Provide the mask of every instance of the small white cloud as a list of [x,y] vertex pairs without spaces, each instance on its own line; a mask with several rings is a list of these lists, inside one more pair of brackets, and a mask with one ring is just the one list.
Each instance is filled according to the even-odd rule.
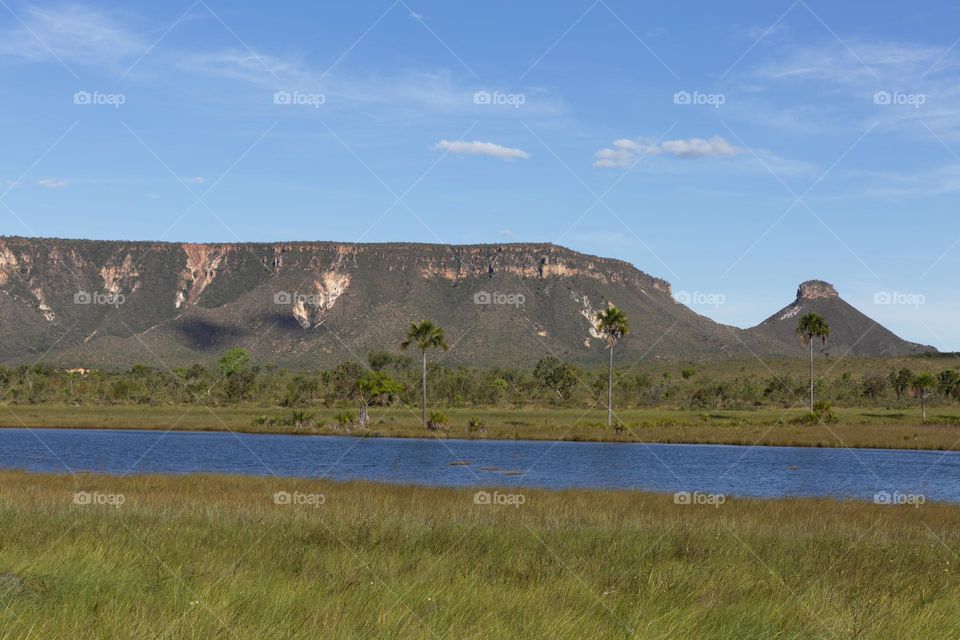
[[513,237],[515,235],[513,231],[509,229],[503,229],[499,231],[499,235],[506,238]]
[[206,183],[208,181],[204,177],[200,176],[195,176],[193,177],[187,177],[183,178],[183,181],[190,184],[197,184],[197,185]]
[[527,159],[531,157],[529,153],[517,148],[510,148],[495,143],[474,141],[470,142],[441,140],[433,148],[457,155],[478,155],[494,157],[506,160]]
[[714,136],[708,139],[694,138],[687,140],[674,140],[661,143],[660,148],[665,152],[683,158],[720,157],[732,157],[747,150],[733,145],[721,136]]
[[649,139],[616,139],[610,148],[605,148],[596,152],[594,166],[601,168],[626,168],[644,156],[665,154],[686,159],[713,157],[733,157],[748,150],[731,144],[721,136],[714,136],[708,139],[694,137],[689,139],[669,140],[658,143]]
[[49,178],[45,178],[37,181],[37,185],[43,188],[48,189],[62,189],[68,187],[69,183],[65,180],[55,179]]

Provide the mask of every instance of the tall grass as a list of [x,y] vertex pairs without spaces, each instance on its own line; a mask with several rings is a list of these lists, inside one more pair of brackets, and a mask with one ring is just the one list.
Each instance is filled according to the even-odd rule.
[[[221,476],[161,477],[44,476],[0,472],[0,573],[13,573],[23,586],[0,591],[0,638],[737,638],[943,638],[960,636],[960,507],[927,504],[919,508],[825,501],[729,501],[718,507],[673,504],[672,497],[631,492],[525,491],[512,505],[476,504],[474,491]],[[95,504],[74,504],[77,491],[89,492]]]

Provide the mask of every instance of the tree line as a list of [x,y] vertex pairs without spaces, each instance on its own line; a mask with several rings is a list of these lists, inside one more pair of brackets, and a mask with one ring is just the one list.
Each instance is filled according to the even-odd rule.
[[[607,368],[585,367],[548,355],[527,368],[479,368],[431,363],[429,353],[448,347],[441,328],[430,322],[414,323],[398,343],[398,350],[370,352],[364,362],[350,360],[325,370],[293,371],[254,361],[244,349],[228,349],[214,366],[201,364],[169,370],[138,364],[125,371],[65,370],[47,365],[0,367],[0,401],[19,404],[189,404],[348,408],[357,411],[357,420],[366,424],[368,407],[401,404],[421,407],[421,417],[428,425],[431,419],[424,398],[437,407],[528,407],[607,408],[609,422],[614,420],[614,408],[670,408],[703,411],[805,406],[812,395],[821,403],[839,406],[902,409],[918,405],[924,418],[928,407],[960,404],[960,370],[949,368],[938,372],[918,371],[877,360],[862,371],[840,371],[823,376],[773,373],[761,364],[713,367],[708,364],[678,364],[653,371],[637,366],[616,368],[614,349],[621,340],[630,339],[626,316],[620,310],[606,309],[596,324],[611,350]],[[820,323],[801,320],[801,340],[825,340],[814,330]]]

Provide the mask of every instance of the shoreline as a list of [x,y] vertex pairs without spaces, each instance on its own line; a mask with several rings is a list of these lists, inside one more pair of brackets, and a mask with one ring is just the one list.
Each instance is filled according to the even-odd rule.
[[[615,439],[559,439],[528,437],[517,438],[507,437],[472,437],[455,434],[441,436],[429,433],[396,435],[377,432],[373,430],[345,432],[267,431],[221,428],[199,428],[189,427],[170,429],[162,426],[150,427],[132,427],[126,428],[114,426],[107,427],[95,425],[61,426],[50,425],[38,426],[22,426],[0,423],[0,432],[9,430],[40,431],[98,431],[124,433],[136,433],[175,432],[179,434],[231,434],[251,436],[279,436],[329,438],[364,438],[368,439],[476,442],[522,442],[531,443],[546,442],[576,444],[591,444],[708,447],[750,448],[755,447],[793,449],[853,449],[869,451],[951,453],[960,453],[960,444],[952,449],[863,446],[838,444],[834,446],[800,445],[774,443],[765,441],[750,444],[737,442],[691,442],[679,440],[646,440],[625,438]],[[230,476],[237,474],[211,474]]]
[[[394,408],[371,410],[371,426],[366,430],[340,428],[332,423],[335,410],[308,410],[322,426],[267,425],[254,423],[260,416],[279,417],[292,410],[278,407],[167,405],[154,406],[132,405],[92,406],[43,405],[0,405],[0,429],[14,428],[41,429],[103,429],[145,431],[180,431],[385,438],[575,442],[792,447],[951,451],[960,450],[960,424],[903,424],[903,414],[895,411],[882,412],[872,409],[841,409],[839,424],[823,425],[790,424],[792,416],[802,415],[802,410],[714,412],[705,422],[702,414],[679,410],[624,410],[627,427],[621,432],[599,425],[593,413],[564,409],[512,409],[496,408],[448,409],[452,424],[447,432],[427,432],[408,411]],[[474,416],[483,419],[485,433],[467,433],[466,422]]]

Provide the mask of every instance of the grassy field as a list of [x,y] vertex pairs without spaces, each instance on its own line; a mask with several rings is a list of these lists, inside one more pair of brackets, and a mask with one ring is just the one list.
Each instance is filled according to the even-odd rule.
[[[444,437],[482,437],[492,439],[532,439],[625,442],[717,444],[950,450],[960,448],[960,414],[946,410],[931,410],[927,424],[921,426],[915,415],[901,411],[841,408],[835,411],[840,422],[830,425],[792,424],[807,413],[801,409],[708,412],[661,409],[624,410],[616,415],[627,427],[619,433],[606,427],[604,410],[483,408],[444,410],[450,420],[450,431]],[[0,427],[54,427],[173,430],[226,430],[257,433],[344,434],[335,422],[335,410],[309,410],[318,426],[302,427],[256,425],[258,416],[278,417],[291,413],[285,409],[248,406],[211,408],[203,406],[124,406],[0,405]],[[409,408],[371,409],[372,425],[367,431],[350,431],[355,434],[376,437],[433,437],[420,426],[418,411]],[[480,418],[486,433],[469,435],[465,429],[470,418]]]
[[[0,472],[0,638],[587,638],[855,638],[862,639],[944,638],[960,636],[960,507],[928,504],[918,508],[815,500],[755,501],[729,499],[720,506],[675,505],[671,496],[624,492],[522,492],[515,506],[476,504],[474,491],[220,476],[162,477],[44,476]],[[289,504],[277,504],[277,491],[293,496]]]

